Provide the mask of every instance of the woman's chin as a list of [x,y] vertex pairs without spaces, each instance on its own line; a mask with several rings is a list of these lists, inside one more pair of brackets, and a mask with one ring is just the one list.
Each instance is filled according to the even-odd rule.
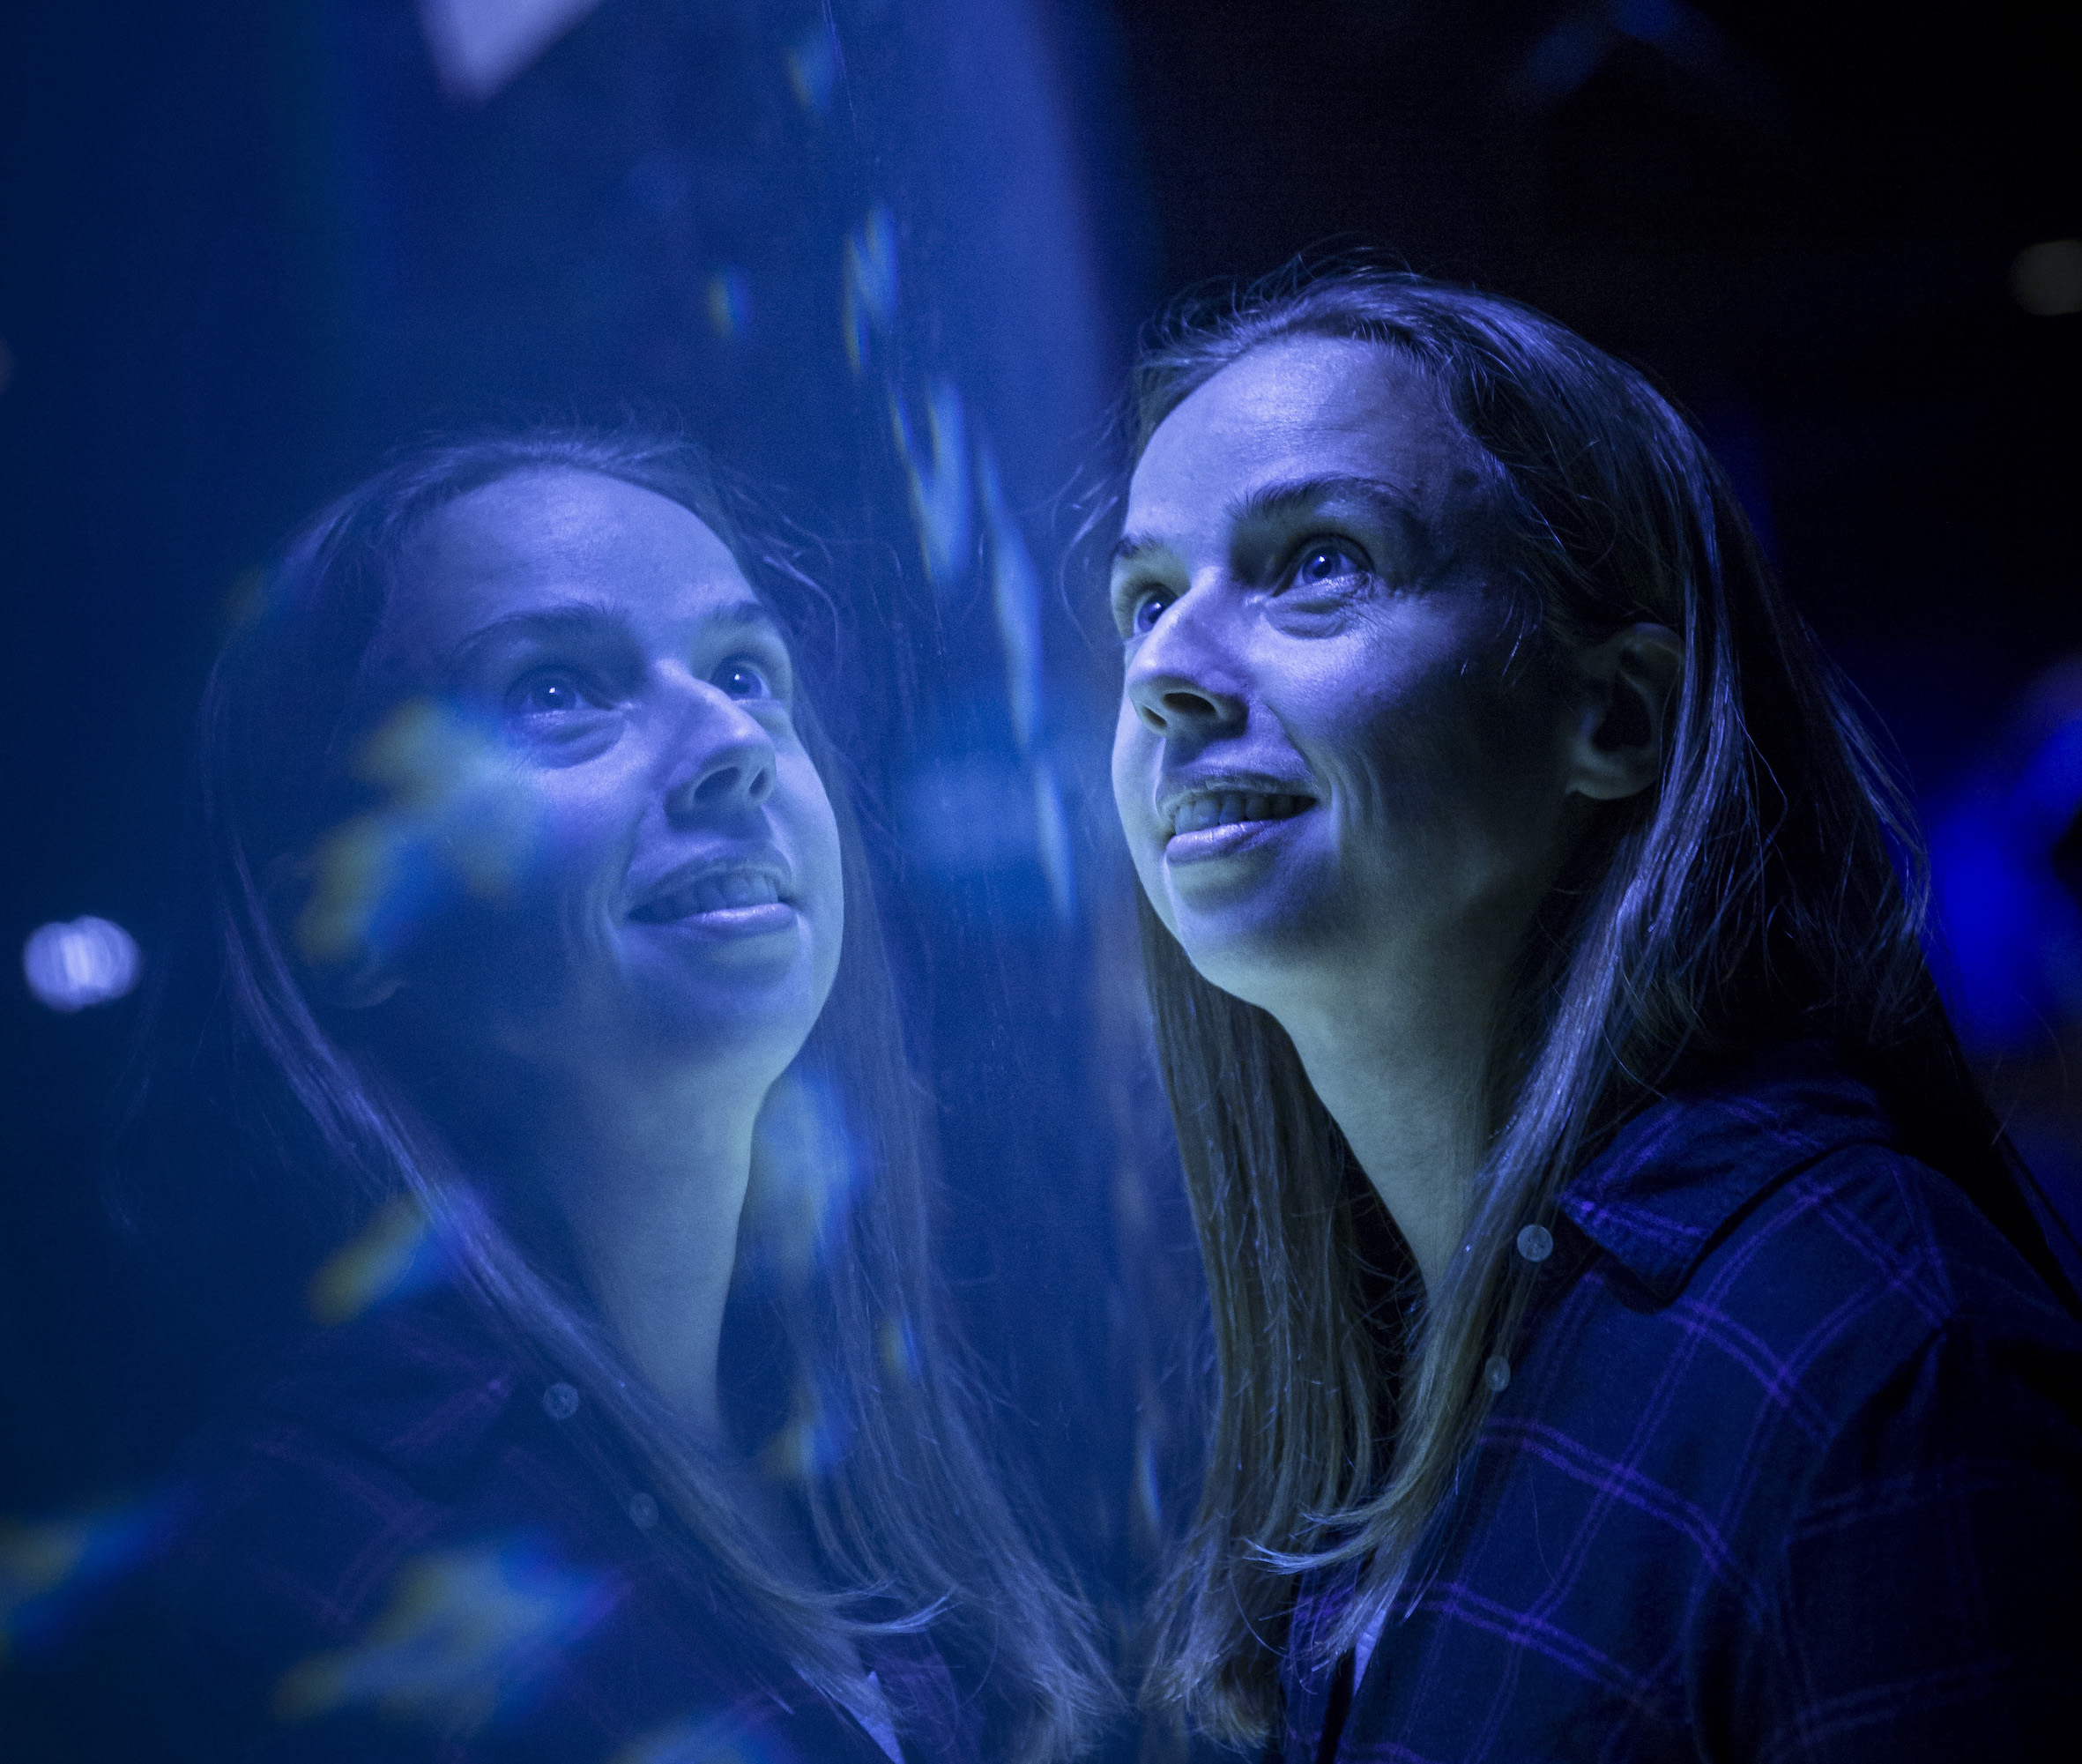
[[621,960],[631,981],[665,1001],[680,994],[725,1017],[743,1014],[755,1018],[798,994],[810,990],[820,967],[820,949],[829,940],[802,911],[784,902],[725,909],[658,923],[628,923],[623,929]]
[[1297,948],[1286,925],[1248,922],[1242,915],[1179,915],[1178,939],[1193,969],[1210,985],[1245,1002],[1258,1004],[1283,992],[1282,981],[1303,965],[1305,953]]
[[768,929],[675,922],[625,948],[625,978],[633,993],[634,1016],[641,1025],[674,1044],[726,1052],[733,1039],[764,1045],[777,1038],[801,1040],[815,1020],[829,986],[829,975],[820,975],[816,945],[807,920],[790,911],[789,921]]

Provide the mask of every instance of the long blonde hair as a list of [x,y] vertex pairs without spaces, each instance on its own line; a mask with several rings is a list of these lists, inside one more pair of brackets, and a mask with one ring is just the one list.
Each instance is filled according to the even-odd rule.
[[1145,1703],[1179,1709],[1224,1741],[1261,1743],[1277,1712],[1279,1662],[1298,1575],[1356,1563],[1360,1589],[1337,1623],[1302,1643],[1330,1660],[1415,1589],[1424,1537],[1490,1407],[1485,1362],[1511,1350],[1529,1291],[1514,1241],[1615,1127],[1681,1078],[1784,1037],[1824,1037],[1883,1090],[1920,1155],[1952,1174],[2045,1270],[2052,1264],[1944,1017],[1919,949],[1922,896],[1904,806],[1836,677],[1776,584],[1726,478],[1690,427],[1641,376],[1521,305],[1401,274],[1363,268],[1280,280],[1176,316],[1139,366],[1136,451],[1192,390],[1253,348],[1305,334],[1373,341],[1415,362],[1483,453],[1517,598],[1515,640],[1560,647],[1652,620],[1682,635],[1685,652],[1658,785],[1630,800],[1602,805],[1518,958],[1515,994],[1499,1033],[1498,1127],[1475,1183],[1464,1253],[1420,1303],[1414,1272],[1277,1023],[1201,979],[1143,897],[1140,914],[1158,1045],[1210,1290],[1217,1393],[1200,1505],[1159,1592]]

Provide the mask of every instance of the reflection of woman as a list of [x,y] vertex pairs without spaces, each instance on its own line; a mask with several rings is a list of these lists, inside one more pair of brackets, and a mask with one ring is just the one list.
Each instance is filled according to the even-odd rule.
[[1139,877],[1159,1041],[1212,1288],[1221,1388],[1202,1502],[1163,1598],[1151,1698],[1290,1759],[2029,1757],[2071,1685],[2082,1536],[2082,1330],[1944,1022],[1889,856],[1900,829],[1870,747],[1699,442],[1640,378],[1534,313],[1410,279],[1357,272],[1268,296],[1176,336],[1141,370],[1141,437],[1112,589],[1127,657],[1114,785]]
[[163,1000],[130,1163],[147,1229],[190,1226],[234,1287],[313,1266],[316,1329],[195,1456],[176,1532],[74,1670],[110,1713],[109,1663],[131,1683],[123,1755],[229,1756],[856,1759],[1064,1754],[1104,1701],[1082,1618],[1018,1532],[963,1403],[925,1272],[926,1201],[893,1002],[859,843],[788,633],[788,575],[750,557],[686,449],[619,439],[548,435],[426,451],[366,484],[304,532],[214,674],[202,726],[208,920]]

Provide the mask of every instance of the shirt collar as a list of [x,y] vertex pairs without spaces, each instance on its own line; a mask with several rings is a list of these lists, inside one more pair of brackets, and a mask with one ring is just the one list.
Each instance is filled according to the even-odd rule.
[[1570,1182],[1558,1202],[1563,1214],[1647,1287],[1661,1304],[1673,1300],[1729,1223],[1757,1198],[1803,1167],[1845,1144],[1892,1143],[1892,1127],[1873,1092],[1846,1074],[1823,1043],[1800,1041],[1768,1050],[1710,1085],[1666,1097],[1626,1124],[1609,1147]]

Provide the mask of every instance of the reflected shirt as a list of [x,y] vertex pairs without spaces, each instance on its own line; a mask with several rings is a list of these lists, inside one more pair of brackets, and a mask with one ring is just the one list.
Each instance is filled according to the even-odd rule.
[[1290,1764],[1507,1760],[2020,1760],[2072,1754],[2071,1700],[2082,1671],[2082,1329],[1955,1184],[1900,1151],[1880,1103],[1812,1044],[1780,1049],[1717,1087],[1664,1099],[1636,1119],[1567,1187],[1505,1388],[1423,1550],[1415,1602],[1376,1629],[1366,1661],[1309,1665],[1306,1641],[1332,1624],[1351,1594],[1351,1572],[1303,1580],[1292,1617],[1282,1731],[1270,1753]]
[[184,1463],[185,1515],[169,1542],[47,1673],[30,1708],[34,1725],[19,1758],[271,1763],[440,1760],[445,1764],[710,1764],[727,1758],[767,1764],[975,1764],[980,1726],[929,1641],[881,1637],[862,1651],[874,1676],[851,1708],[827,1700],[751,1640],[744,1612],[670,1564],[657,1544],[673,1515],[580,1445],[578,1392],[529,1371],[457,1292],[443,1287],[316,1336],[237,1420],[207,1433]]

